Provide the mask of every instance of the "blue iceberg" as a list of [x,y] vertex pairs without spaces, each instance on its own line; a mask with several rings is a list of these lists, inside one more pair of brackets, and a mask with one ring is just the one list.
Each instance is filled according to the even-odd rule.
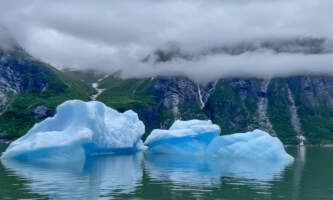
[[165,130],[155,129],[148,137],[144,143],[149,147],[147,152],[157,154],[193,155],[203,155],[209,158],[209,156],[222,159],[230,159],[268,160],[272,161],[281,160],[292,161],[293,159],[285,150],[281,141],[277,137],[273,137],[264,131],[256,130],[245,133],[241,133],[219,136],[221,129],[210,121],[191,120],[189,121],[177,121],[171,126],[169,130]]
[[267,160],[274,161],[281,160],[292,161],[293,157],[286,152],[282,143],[277,137],[273,137],[264,131],[258,130],[248,132],[244,133],[240,133],[222,136],[217,137],[208,145],[206,150],[206,154],[223,159],[238,159],[261,160]]
[[194,120],[184,121],[176,120],[169,130],[165,130],[157,129],[153,130],[151,134],[147,138],[144,144],[149,147],[147,151],[148,153],[171,154],[177,154],[175,155],[184,154],[202,154],[205,150],[208,144],[216,137],[220,134],[220,128],[209,120]]
[[2,159],[13,158],[23,160],[56,161],[81,160],[89,156],[98,154],[113,153],[135,152],[144,148],[141,138],[145,131],[145,126],[138,118],[137,114],[131,110],[121,113],[106,106],[102,103],[97,101],[85,102],[78,100],[70,100],[58,106],[56,115],[37,124],[25,135],[12,143],[2,155]]

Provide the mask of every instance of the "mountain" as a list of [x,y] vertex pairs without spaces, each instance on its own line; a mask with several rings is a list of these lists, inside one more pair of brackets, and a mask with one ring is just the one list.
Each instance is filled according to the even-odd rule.
[[245,78],[227,78],[214,81],[204,85],[199,84],[188,78],[182,76],[121,79],[119,73],[106,76],[105,74],[89,71],[66,70],[60,71],[49,65],[31,56],[17,44],[10,48],[0,48],[0,138],[10,139],[19,137],[35,124],[45,118],[54,114],[56,106],[69,99],[79,99],[87,101],[92,99],[96,99],[115,109],[122,111],[133,109],[146,124],[146,132],[145,137],[155,128],[168,128],[175,119],[209,119],[221,126],[222,134],[242,132],[259,128],[279,137],[286,144],[298,144],[305,136],[307,144],[333,144],[333,77],[309,75],[267,79]]
[[200,85],[185,77],[160,77],[140,79],[128,79],[124,80],[112,75],[99,82],[99,88],[105,88],[104,92],[99,95],[97,99],[116,109],[123,111],[129,109],[135,110],[146,125],[148,134],[153,128],[168,128],[175,119],[210,119],[222,127],[222,134],[242,132],[259,128],[279,137],[286,144],[298,144],[300,139],[305,137],[308,144],[325,144],[333,142],[333,76],[298,76],[285,78],[263,79],[231,78],[218,80],[204,85]]
[[14,43],[10,48],[0,48],[0,138],[15,138],[25,133],[37,122],[45,118],[54,114],[56,106],[69,99],[77,99],[88,100],[93,90],[89,85],[78,79],[75,79],[65,73],[60,71],[49,65],[31,56],[22,48],[18,45]]

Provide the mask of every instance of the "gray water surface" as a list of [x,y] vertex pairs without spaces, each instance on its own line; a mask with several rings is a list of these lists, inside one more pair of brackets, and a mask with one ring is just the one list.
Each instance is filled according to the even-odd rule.
[[173,199],[285,199],[333,199],[333,148],[307,147],[290,147],[286,149],[296,160],[290,164],[285,164],[260,161],[233,160],[217,161],[200,158],[150,155],[146,157],[142,152],[134,155],[98,156],[90,158],[84,162],[80,162],[61,164],[47,164],[26,162],[4,161],[0,162],[0,199],[164,199],[168,200]]

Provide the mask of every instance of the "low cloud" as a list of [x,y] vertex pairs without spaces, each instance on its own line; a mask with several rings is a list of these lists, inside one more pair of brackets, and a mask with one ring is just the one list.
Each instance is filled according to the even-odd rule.
[[[239,76],[269,77],[276,76],[284,76],[307,73],[326,74],[333,74],[332,62],[333,36],[332,12],[333,0],[244,0],[238,1],[226,0],[220,1],[186,0],[168,0],[164,1],[144,0],[137,1],[133,0],[116,1],[102,0],[98,1],[78,0],[32,0],[27,3],[17,0],[0,2],[0,25],[7,28],[11,35],[28,51],[33,55],[60,68],[68,67],[82,69],[96,69],[107,72],[122,71],[123,78],[132,77],[145,77],[161,75],[185,75],[202,82],[222,77]],[[171,56],[159,61],[157,52],[167,53],[171,51]]]

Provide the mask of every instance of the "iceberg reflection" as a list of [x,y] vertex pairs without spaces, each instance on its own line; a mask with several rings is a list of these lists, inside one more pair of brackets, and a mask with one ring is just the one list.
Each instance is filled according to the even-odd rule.
[[117,190],[118,193],[128,193],[134,191],[136,186],[142,178],[143,172],[141,165],[143,156],[141,152],[136,154],[111,156],[101,156],[91,157],[83,162],[73,162],[64,164],[28,162],[25,162],[9,159],[2,160],[3,165],[17,175],[25,179],[29,180],[28,186],[32,191],[40,194],[47,195],[52,199],[99,199],[103,196]]
[[282,175],[285,167],[291,162],[266,160],[226,159],[218,158],[210,156],[173,155],[167,154],[146,154],[140,153],[125,155],[110,155],[90,157],[85,161],[81,162],[73,162],[57,164],[53,163],[47,163],[25,162],[12,159],[7,159],[1,160],[4,166],[18,176],[29,181],[26,185],[32,192],[47,195],[52,199],[103,199],[104,196],[107,199],[118,194],[122,194],[135,193],[144,183],[146,176],[160,183],[170,182],[176,185],[219,187],[223,181],[229,180],[235,180],[237,184],[259,184],[260,190],[270,187],[269,182]]
[[266,182],[274,180],[274,178],[281,175],[284,170],[292,161],[279,160],[275,161],[267,160],[232,159],[221,159],[212,157],[206,158],[199,156],[175,156],[162,154],[148,155],[146,158],[145,166],[150,177],[154,179],[162,180],[193,185],[208,185],[212,186],[221,184],[222,177],[227,177],[251,180],[261,182]]

